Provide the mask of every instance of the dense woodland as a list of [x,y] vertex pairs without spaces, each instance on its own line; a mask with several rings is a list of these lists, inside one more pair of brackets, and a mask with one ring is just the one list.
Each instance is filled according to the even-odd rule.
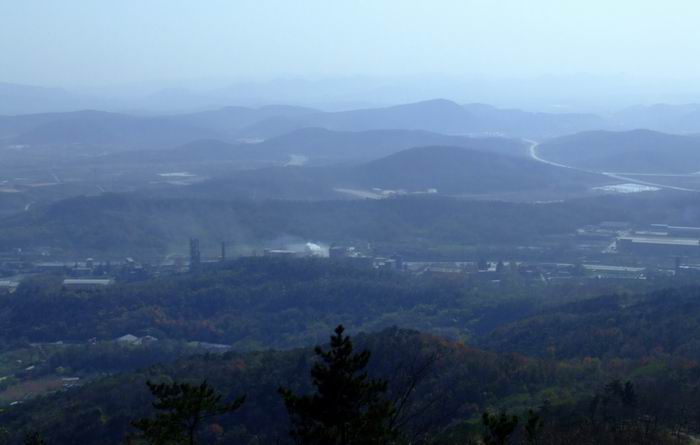
[[700,311],[700,287],[688,287],[654,292],[641,298],[614,295],[568,304],[552,310],[548,310],[494,331],[484,342],[485,346],[498,351],[516,351],[531,356],[564,358],[583,357],[597,357],[607,359],[618,357],[633,358],[656,357],[682,357],[691,360],[700,360],[699,329],[696,316]]
[[0,335],[6,341],[54,342],[59,340],[82,341],[95,337],[108,340],[127,334],[231,344],[238,349],[303,346],[315,342],[342,320],[349,328],[372,331],[397,324],[432,330],[454,337],[467,337],[473,332],[483,332],[512,318],[531,313],[537,302],[524,297],[529,285],[513,280],[510,293],[496,299],[492,296],[502,289],[482,289],[464,279],[416,277],[393,271],[381,271],[347,262],[322,259],[291,260],[260,258],[248,258],[215,265],[197,273],[123,284],[94,293],[71,292],[63,289],[60,278],[49,276],[24,282],[13,296],[0,298],[0,311],[4,322]]
[[[481,417],[506,412],[519,418],[519,422],[500,434],[501,443],[533,443],[527,428],[534,420],[536,443],[683,443],[689,430],[694,430],[699,407],[697,399],[699,369],[695,364],[659,358],[642,362],[618,360],[604,361],[589,358],[561,361],[528,358],[517,354],[496,354],[411,331],[391,329],[369,336],[360,335],[356,339],[357,348],[371,351],[367,372],[372,378],[385,380],[388,384],[384,397],[396,405],[403,402],[397,438],[377,443],[476,443],[481,440],[497,440],[497,435]],[[120,443],[135,432],[132,421],[152,414],[150,393],[144,382],[206,382],[222,394],[227,402],[244,393],[246,401],[238,411],[210,419],[201,426],[201,443],[289,443],[290,422],[277,388],[283,387],[300,394],[313,392],[308,374],[318,360],[309,349],[196,356],[168,365],[152,366],[143,370],[104,378],[80,388],[33,400],[0,416],[11,438],[39,430],[48,443]]]
[[60,277],[50,275],[25,281],[13,295],[0,297],[0,338],[4,343],[103,340],[110,340],[126,334],[181,340],[225,343],[241,350],[272,347],[279,348],[300,347],[316,342],[341,321],[350,329],[370,332],[396,325],[428,331],[456,339],[474,339],[508,322],[526,319],[520,323],[530,322],[527,316],[548,317],[548,312],[539,313],[555,305],[608,293],[640,292],[669,285],[670,281],[594,281],[581,285],[577,281],[549,286],[537,281],[523,279],[516,273],[505,270],[498,284],[467,277],[416,276],[391,270],[379,270],[348,261],[317,258],[299,259],[246,258],[208,266],[201,271],[116,285],[97,292],[77,292],[64,289]]
[[[219,264],[209,270],[121,285],[96,293],[67,293],[52,276],[25,282],[12,297],[1,299],[3,362],[37,353],[36,341],[43,345],[34,369],[3,369],[15,375],[0,386],[6,392],[24,379],[40,379],[58,375],[83,377],[80,386],[38,397],[0,411],[0,422],[11,443],[21,443],[26,434],[39,434],[48,443],[118,444],[137,433],[133,422],[153,415],[147,382],[199,384],[204,381],[228,403],[245,394],[245,402],[234,411],[209,418],[197,427],[200,443],[292,443],[290,419],[279,386],[301,395],[314,391],[308,374],[319,359],[306,345],[323,344],[335,325],[345,323],[358,351],[371,351],[366,371],[371,378],[387,382],[381,397],[401,406],[402,419],[382,443],[462,444],[467,443],[684,443],[697,427],[700,374],[697,343],[698,287],[680,287],[672,282],[593,283],[554,287],[529,284],[507,276],[497,288],[460,279],[418,277],[322,259],[294,260],[252,258]],[[143,345],[118,344],[111,340],[128,333],[159,338]],[[232,344],[233,352],[206,354],[196,341]]]

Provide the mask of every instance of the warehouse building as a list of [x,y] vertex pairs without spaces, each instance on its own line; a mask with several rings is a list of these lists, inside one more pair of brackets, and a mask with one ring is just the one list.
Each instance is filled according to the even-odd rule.
[[113,279],[79,278],[74,279],[70,279],[65,279],[63,282],[63,288],[67,290],[82,291],[93,291],[107,287],[115,283]]
[[664,232],[668,236],[672,237],[687,238],[691,238],[700,239],[700,227],[680,226],[675,226],[663,224],[652,224],[651,226],[654,231]]
[[692,238],[683,238],[648,236],[627,236],[625,237],[619,237],[616,242],[617,251],[621,252],[648,255],[668,255],[695,256],[700,255],[700,239]]

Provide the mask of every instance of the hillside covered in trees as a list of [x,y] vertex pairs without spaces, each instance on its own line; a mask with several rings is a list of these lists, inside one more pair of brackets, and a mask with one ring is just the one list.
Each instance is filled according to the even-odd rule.
[[[677,443],[698,428],[693,419],[698,408],[693,395],[700,389],[696,324],[692,321],[700,315],[696,287],[665,288],[672,282],[606,283],[551,287],[506,280],[496,288],[454,279],[417,277],[322,259],[294,260],[253,258],[220,264],[204,271],[116,286],[102,292],[78,293],[65,290],[51,277],[25,282],[11,298],[0,298],[2,360],[30,360],[32,371],[15,365],[14,376],[0,385],[0,398],[15,385],[69,375],[82,376],[82,384],[66,390],[49,391],[0,412],[0,425],[14,441],[38,431],[48,443],[119,444],[136,431],[131,422],[150,415],[150,397],[146,381],[199,383],[205,381],[228,401],[245,394],[245,402],[233,413],[216,416],[201,425],[202,443],[287,443],[290,424],[279,386],[304,395],[313,390],[307,375],[318,360],[306,345],[322,344],[337,323],[347,323],[349,332],[381,332],[356,335],[357,349],[372,351],[367,370],[370,377],[388,382],[384,397],[401,404],[402,419],[394,443],[458,444],[490,437],[506,425],[508,443],[526,443],[535,425],[538,443],[629,443]],[[144,344],[120,344],[113,340],[128,333],[147,340]]]
[[[547,444],[580,443],[677,443],[685,438],[684,432],[697,427],[693,419],[700,408],[694,395],[699,389],[697,365],[658,358],[652,361],[601,361],[589,358],[560,361],[528,358],[518,354],[496,354],[416,332],[392,328],[377,334],[357,336],[355,349],[370,351],[367,371],[372,379],[386,382],[387,386],[379,386],[381,399],[389,403],[385,424],[396,436],[369,442],[346,442],[354,443],[396,443],[457,444],[471,441],[500,439],[504,443],[542,443]],[[218,390],[227,403],[244,394],[245,402],[231,414],[222,413],[204,421],[199,429],[201,443],[292,443],[287,431],[294,430],[285,409],[285,393],[280,397],[279,388],[307,395],[314,390],[307,375],[319,361],[308,348],[283,352],[274,351],[200,356],[102,379],[73,390],[35,399],[0,415],[9,437],[19,437],[37,430],[50,443],[119,444],[135,433],[132,422],[151,413],[149,391],[144,382],[203,382]]]
[[497,284],[459,277],[419,276],[388,270],[379,270],[347,261],[318,258],[300,259],[247,258],[213,265],[202,271],[125,283],[88,293],[66,289],[56,276],[48,276],[25,281],[12,296],[0,297],[0,341],[7,344],[23,340],[29,342],[84,341],[94,337],[100,340],[109,340],[128,334],[170,339],[225,343],[239,349],[284,348],[305,346],[316,341],[341,321],[354,330],[373,331],[395,325],[427,331],[457,339],[475,339],[508,322],[547,315],[546,310],[565,311],[564,303],[581,300],[605,293],[644,291],[670,285],[669,280],[620,282],[606,281],[557,286],[521,279],[516,275],[505,272]]
[[216,247],[222,239],[236,246],[273,246],[283,236],[305,241],[366,245],[367,241],[386,254],[398,253],[405,256],[463,258],[480,246],[509,247],[537,244],[563,246],[560,236],[573,234],[577,228],[606,221],[628,221],[633,224],[664,223],[691,226],[700,210],[695,194],[657,195],[626,197],[607,196],[558,202],[528,203],[465,200],[426,196],[408,196],[382,200],[308,202],[267,200],[261,201],[221,199],[147,197],[131,194],[107,194],[93,197],[77,197],[42,206],[37,205],[24,212],[1,219],[0,249],[23,248],[53,248],[58,253],[66,252],[90,255],[161,257],[169,253],[186,253],[186,240],[194,236]]

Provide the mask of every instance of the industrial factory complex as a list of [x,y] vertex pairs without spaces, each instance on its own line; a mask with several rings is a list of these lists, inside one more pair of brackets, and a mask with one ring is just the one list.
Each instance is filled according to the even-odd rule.
[[[405,258],[395,253],[377,252],[368,244],[362,247],[346,245],[309,242],[266,247],[251,251],[247,256],[290,259],[309,257],[326,258],[330,261],[344,261],[363,267],[391,270],[406,273],[436,276],[462,276],[495,283],[508,274],[549,283],[570,279],[647,279],[652,276],[673,276],[681,274],[700,274],[700,227],[692,227],[657,224],[638,226],[619,221],[609,221],[594,225],[581,227],[566,240],[567,245],[574,246],[564,257],[557,257],[549,253],[541,253],[542,258],[505,257],[497,256],[448,261],[436,259]],[[241,256],[240,251],[228,258],[226,243],[222,242],[216,247],[216,255],[204,256],[200,249],[200,241],[194,238],[189,241],[189,255],[171,255],[161,261],[141,261],[131,258],[115,261],[102,261],[91,258],[75,260],[53,259],[48,255],[31,256],[25,252],[11,252],[0,254],[0,294],[13,293],[25,278],[41,274],[59,277],[63,280],[63,288],[69,291],[92,292],[122,282],[135,281],[155,276],[195,272]],[[540,246],[527,246],[526,251],[545,252]],[[207,246],[210,254],[213,246]]]

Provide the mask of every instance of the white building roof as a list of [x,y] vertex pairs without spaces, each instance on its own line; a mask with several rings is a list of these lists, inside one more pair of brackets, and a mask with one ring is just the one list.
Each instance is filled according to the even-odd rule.
[[113,284],[113,279],[65,279],[63,282],[64,285],[94,285],[98,286],[100,285],[104,286]]
[[638,244],[672,245],[683,246],[700,246],[700,240],[696,239],[684,238],[656,237],[621,237],[620,240],[627,240],[633,243]]

